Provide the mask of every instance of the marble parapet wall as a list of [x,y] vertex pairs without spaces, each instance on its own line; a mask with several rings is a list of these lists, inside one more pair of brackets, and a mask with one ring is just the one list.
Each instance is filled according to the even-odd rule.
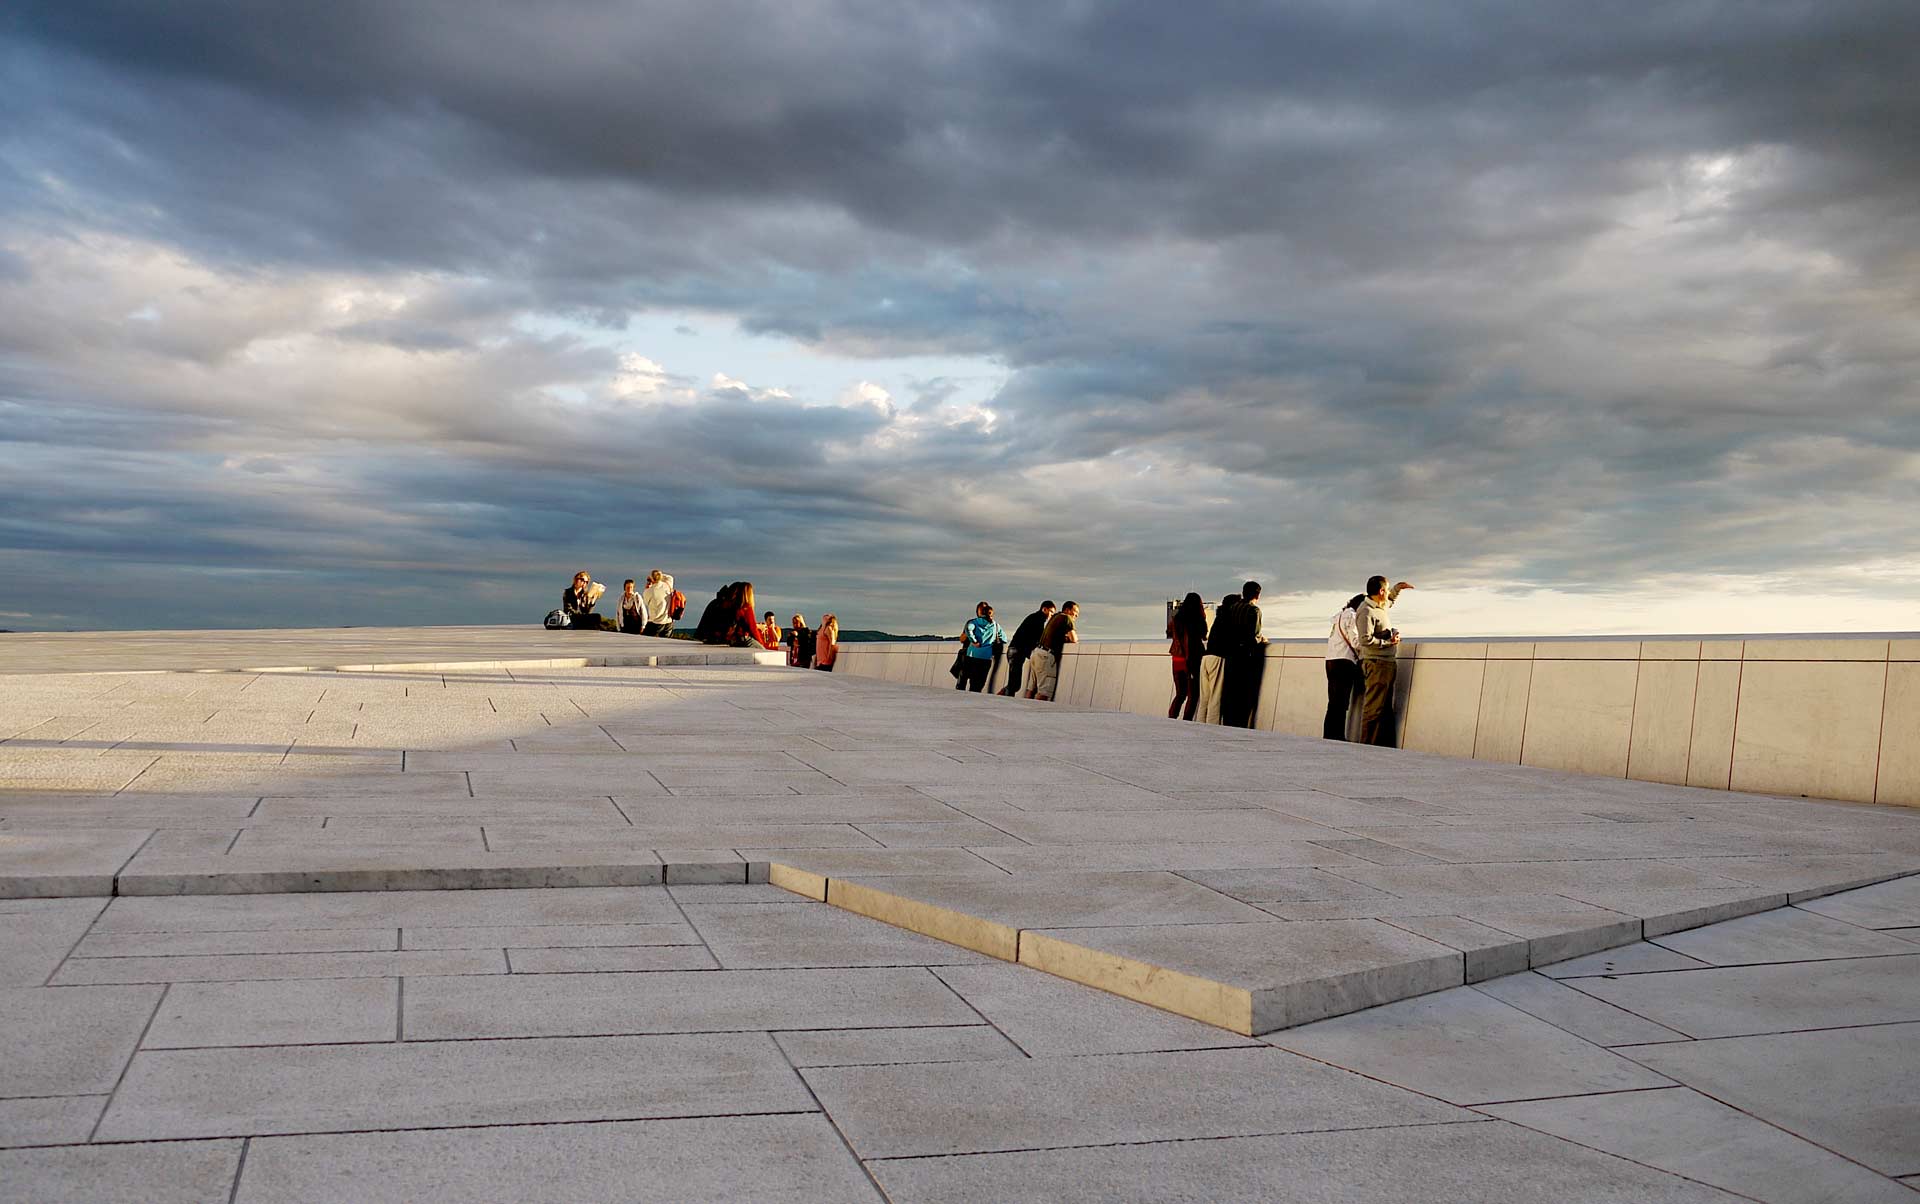
[[[1398,684],[1400,746],[1430,753],[1706,788],[1920,806],[1920,634],[1405,642]],[[1149,715],[1163,714],[1172,694],[1166,642],[1087,642],[1070,649],[1059,674],[1061,703]],[[1323,639],[1277,641],[1269,646],[1255,723],[1259,729],[1304,736],[1319,735],[1327,701]],[[843,644],[836,672],[947,689],[955,643]]]

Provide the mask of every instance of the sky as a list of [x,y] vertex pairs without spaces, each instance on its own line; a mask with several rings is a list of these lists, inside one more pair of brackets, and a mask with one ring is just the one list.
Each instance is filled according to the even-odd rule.
[[1263,581],[1269,634],[1310,636],[1375,571],[1415,582],[1398,618],[1412,636],[1884,630],[1920,627],[1920,10],[1911,0],[1149,3],[666,3],[336,0],[313,5],[16,0],[0,9],[0,628],[53,629],[537,623],[577,568],[613,585],[663,567],[699,602],[727,580],[752,579],[767,608],[899,632],[954,631],[983,597],[1015,620],[1043,597],[1080,600],[1089,637],[1155,635],[1168,598]]

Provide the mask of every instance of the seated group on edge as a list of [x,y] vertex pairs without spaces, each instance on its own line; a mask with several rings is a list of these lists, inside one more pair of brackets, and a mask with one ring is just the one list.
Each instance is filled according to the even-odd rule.
[[669,636],[676,620],[684,614],[686,596],[675,589],[673,577],[658,569],[649,572],[644,589],[636,590],[634,579],[626,579],[617,607],[618,619],[596,614],[596,608],[605,591],[605,586],[592,580],[590,572],[583,570],[575,575],[570,586],[563,593],[561,609],[549,615],[545,625],[551,628],[616,631],[653,636]]
[[[754,588],[751,582],[734,582],[722,588],[702,612],[694,636],[703,644],[775,650],[785,643],[789,666],[832,672],[836,660],[839,627],[836,615],[826,613],[818,630],[809,628],[803,615],[794,614],[791,628],[783,633],[772,611],[765,612],[764,622],[756,622]],[[606,591],[586,570],[576,574],[562,596],[562,607],[547,616],[546,627],[613,631],[668,637],[684,611],[686,597],[674,587],[674,577],[657,569],[651,571],[643,588],[636,590],[634,579],[627,579],[617,606],[618,620],[596,614],[596,607]]]

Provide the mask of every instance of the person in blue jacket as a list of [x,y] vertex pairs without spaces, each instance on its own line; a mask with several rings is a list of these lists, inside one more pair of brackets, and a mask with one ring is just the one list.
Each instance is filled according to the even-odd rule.
[[963,649],[962,675],[955,688],[979,692],[983,691],[991,673],[998,650],[1004,643],[1007,635],[995,620],[993,606],[983,601],[976,606],[976,615],[966,623],[962,633]]

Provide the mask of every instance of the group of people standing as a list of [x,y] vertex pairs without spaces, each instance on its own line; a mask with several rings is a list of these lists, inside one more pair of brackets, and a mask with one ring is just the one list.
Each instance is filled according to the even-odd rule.
[[[1167,625],[1174,691],[1167,717],[1240,727],[1252,727],[1265,664],[1267,639],[1262,633],[1261,584],[1248,580],[1239,593],[1224,597],[1209,624],[1202,598],[1191,591],[1170,616]],[[1333,618],[1326,653],[1328,699],[1322,734],[1327,739],[1346,740],[1349,711],[1357,695],[1362,706],[1358,742],[1386,745],[1394,743],[1393,699],[1400,634],[1387,620],[1387,613],[1402,592],[1414,587],[1404,580],[1389,587],[1385,576],[1370,577],[1365,593],[1353,597]]]
[[1261,584],[1247,580],[1238,593],[1226,595],[1216,609],[1210,627],[1201,595],[1191,591],[1169,617],[1167,628],[1173,672],[1174,695],[1169,708],[1169,717],[1237,727],[1252,727],[1265,661],[1266,638],[1262,633]]
[[1403,591],[1415,588],[1404,580],[1389,587],[1386,576],[1371,576],[1364,594],[1354,596],[1333,618],[1326,654],[1328,701],[1322,737],[1344,741],[1348,727],[1348,713],[1356,693],[1361,698],[1360,744],[1393,745],[1395,736],[1393,702],[1400,632],[1387,621],[1387,613]]
[[790,624],[783,634],[773,611],[766,611],[758,630],[759,641],[763,647],[772,648],[784,645],[787,651],[787,662],[790,667],[818,669],[831,672],[837,653],[839,626],[837,616],[830,612],[824,614],[819,629],[809,627],[804,616],[797,613],[791,616]]
[[1006,685],[997,693],[1044,701],[1052,700],[1056,694],[1060,659],[1067,644],[1077,643],[1078,603],[1070,600],[1058,608],[1050,598],[1022,620],[1010,636],[997,622],[992,604],[979,601],[974,615],[963,627],[953,670],[957,690],[984,691],[996,662],[1004,658],[1007,669]]

